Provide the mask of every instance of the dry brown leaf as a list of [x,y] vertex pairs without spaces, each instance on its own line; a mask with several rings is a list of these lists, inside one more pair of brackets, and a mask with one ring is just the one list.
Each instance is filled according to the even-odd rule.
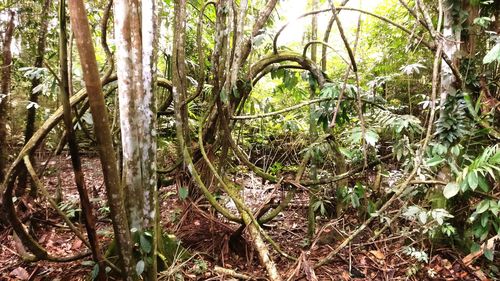
[[385,255],[380,251],[376,250],[372,250],[368,252],[373,255],[376,258],[380,260],[385,260]]
[[17,268],[10,272],[9,276],[16,278],[20,280],[28,280],[30,275],[29,274],[23,267],[17,267]]
[[346,271],[344,271],[341,273],[342,277],[343,280],[347,281],[351,280],[350,274]]
[[82,244],[82,241],[80,239],[78,239],[76,240],[72,243],[71,249],[73,250],[76,250],[80,248]]

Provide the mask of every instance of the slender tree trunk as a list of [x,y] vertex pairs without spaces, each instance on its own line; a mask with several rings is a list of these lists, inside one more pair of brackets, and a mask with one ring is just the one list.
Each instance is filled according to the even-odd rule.
[[156,260],[157,241],[160,237],[158,225],[156,165],[156,113],[153,95],[153,83],[155,67],[154,45],[156,30],[155,0],[144,0],[140,2],[136,0],[114,0],[114,8],[115,31],[117,50],[117,68],[120,120],[123,154],[123,172],[122,181],[126,195],[127,211],[128,218],[131,229],[136,229],[139,235],[144,235],[145,230],[153,235],[152,244],[152,251],[144,254],[151,257],[152,263],[146,263],[147,269],[145,279],[150,280],[156,280],[157,269]]
[[8,160],[7,137],[7,113],[9,100],[11,76],[12,62],[11,44],[14,30],[14,23],[15,11],[9,11],[10,16],[3,40],[3,59],[1,79],[0,106],[0,183],[4,181],[5,177],[5,171]]
[[[447,55],[451,59],[453,63],[457,64],[458,60],[457,55],[460,49],[460,32],[458,28],[454,27],[455,23],[452,12],[453,4],[451,0],[444,1],[443,14],[443,35],[445,40],[443,42],[443,53]],[[448,95],[456,92],[456,87],[455,85],[456,79],[447,63],[443,62],[442,64],[441,79],[440,111],[441,116],[444,112],[445,105]]]
[[125,280],[136,280],[137,276],[134,268],[132,252],[133,245],[129,229],[123,196],[120,183],[120,178],[118,173],[116,157],[114,152],[108,117],[103,94],[91,35],[86,11],[83,0],[69,0],[69,7],[71,23],[80,57],[86,89],[88,94],[89,102],[94,123],[94,127],[104,178],[108,201],[110,207],[113,226],[122,273]]
[[[322,44],[321,61],[321,70],[326,73],[327,63],[327,45]],[[336,16],[332,16],[329,21],[325,32],[323,42],[328,43],[331,30],[335,21]],[[340,6],[345,6],[349,1],[350,0],[343,0]]]
[[177,122],[179,123],[177,127],[177,137],[179,153],[181,157],[185,145],[189,146],[190,139],[189,132],[187,107],[185,103],[187,98],[186,89],[186,82],[185,47],[186,13],[186,0],[174,0],[174,22],[173,55],[173,67],[172,80],[173,88],[172,92],[174,101],[174,112]]
[[[318,190],[317,186],[311,186],[311,192],[309,193],[308,224],[308,237],[311,241],[314,236],[315,232],[316,220],[316,213],[314,208],[315,202],[319,201],[316,195]],[[316,140],[318,135],[316,121],[313,117],[316,106],[313,104],[310,105],[309,123],[309,127],[310,143],[314,143]],[[317,33],[318,27],[317,18],[317,14],[312,16],[311,29],[311,41],[317,40]],[[311,175],[310,179],[314,181],[317,180],[317,164],[316,157],[313,155],[311,158]],[[317,44],[313,44],[311,47],[311,59],[315,64],[317,61]],[[309,91],[310,93],[310,100],[314,99],[316,95],[316,88],[314,85],[310,85]],[[318,0],[311,0],[312,11],[316,10],[318,6]],[[312,150],[308,153],[314,153]]]
[[[49,19],[48,15],[50,8],[51,0],[45,0],[43,5],[40,26],[35,61],[33,66],[36,68],[41,68],[43,64],[46,46],[46,41]],[[29,141],[36,129],[36,110],[35,106],[31,106],[27,111],[26,126],[24,136],[25,145]],[[37,104],[40,91],[34,92],[34,91],[41,83],[41,78],[33,78],[29,94],[29,102]],[[19,175],[18,185],[16,191],[17,196],[24,194],[27,184],[27,171],[24,167]],[[32,197],[36,197],[36,193],[37,193],[35,185],[32,185],[30,193]],[[33,153],[30,157],[31,164],[35,165],[36,163]]]
[[66,29],[66,5],[64,0],[60,0],[59,6],[60,36],[59,51],[60,49],[60,96],[64,112],[63,118],[66,128],[66,134],[74,173],[75,181],[80,198],[83,213],[83,217],[86,228],[89,241],[91,248],[93,260],[99,265],[98,280],[106,280],[105,270],[105,266],[100,249],[95,227],[95,218],[88,194],[82,169],[77,140],[73,129],[72,112],[69,100],[70,96],[69,89],[68,54],[68,43]]

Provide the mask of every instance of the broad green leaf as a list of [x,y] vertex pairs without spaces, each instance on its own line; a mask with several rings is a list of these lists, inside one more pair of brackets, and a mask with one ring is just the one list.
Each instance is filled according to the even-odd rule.
[[493,250],[489,249],[485,249],[484,251],[484,255],[488,260],[493,261],[494,255]]
[[141,276],[140,275],[144,272],[145,265],[145,262],[142,260],[141,260],[137,262],[136,267],[136,271],[137,275]]
[[484,200],[482,201],[477,205],[476,210],[477,213],[480,214],[488,210],[489,208],[489,200]]
[[483,64],[487,64],[496,61],[494,60],[499,60],[500,62],[500,43],[497,43],[485,56],[483,59]]
[[41,84],[37,85],[34,89],[33,87],[32,93],[35,94],[41,91],[42,91],[43,87],[43,84]]
[[367,130],[365,135],[365,139],[368,144],[372,146],[375,146],[378,141],[379,137],[379,136],[376,132],[371,130]]
[[479,188],[483,191],[485,192],[489,192],[489,189],[490,191],[489,185],[485,178],[483,176],[479,176],[478,179]]
[[487,226],[489,219],[489,214],[487,213],[483,213],[481,217],[481,225],[483,228]]
[[459,185],[455,182],[449,182],[445,187],[443,191],[443,195],[448,199],[453,197],[458,194],[458,193],[460,189]]
[[146,253],[150,253],[152,248],[151,244],[145,236],[146,235],[140,235],[140,244],[142,251]]
[[480,245],[474,242],[471,247],[470,250],[471,253],[477,253],[480,249]]
[[478,176],[475,172],[470,172],[467,176],[467,182],[469,186],[472,190],[475,190],[477,187],[479,183]]
[[431,167],[438,165],[446,160],[442,158],[441,157],[437,155],[432,158],[427,160],[426,162],[426,166]]

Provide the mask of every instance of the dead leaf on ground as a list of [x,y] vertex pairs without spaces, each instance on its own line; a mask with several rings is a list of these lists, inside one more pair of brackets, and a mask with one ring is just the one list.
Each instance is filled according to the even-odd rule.
[[17,267],[17,268],[10,272],[9,276],[16,278],[20,280],[28,280],[30,275],[29,274],[23,267]]
[[342,271],[341,276],[342,274],[342,278],[344,281],[348,281],[351,280],[350,274],[346,271]]
[[379,260],[385,260],[385,255],[380,251],[376,250],[372,250],[368,252],[373,255],[373,256]]
[[76,250],[80,248],[82,244],[82,241],[80,239],[78,239],[76,240],[72,243],[71,249],[73,250]]

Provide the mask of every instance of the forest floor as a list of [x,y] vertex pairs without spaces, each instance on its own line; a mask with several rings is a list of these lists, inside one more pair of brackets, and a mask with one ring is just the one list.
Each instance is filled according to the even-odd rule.
[[[362,223],[356,211],[348,209],[339,219],[320,219],[317,238],[312,243],[312,247],[307,245],[307,214],[308,195],[304,192],[295,197],[288,209],[263,227],[281,247],[283,251],[298,258],[298,262],[287,259],[273,252],[274,259],[285,280],[296,280],[295,273],[310,272],[307,280],[486,280],[479,266],[466,266],[462,261],[463,255],[448,247],[428,249],[429,263],[421,263],[405,254],[403,250],[404,246],[426,247],[418,234],[401,231],[401,225],[396,229],[391,227],[373,241],[369,240],[376,230],[382,228],[383,224],[377,221],[371,225],[347,247],[343,249],[333,262],[315,270],[315,277],[310,269],[336,247],[344,237]],[[160,275],[162,280],[239,280],[221,274],[213,268],[218,266],[261,280],[265,273],[249,243],[233,243],[229,236],[240,226],[223,220],[206,210],[208,206],[179,199],[175,186],[165,186],[160,189],[160,204],[163,228],[165,232],[174,234],[193,255],[188,261],[176,259],[176,264]],[[0,230],[0,280],[88,280],[92,267],[90,260],[56,264],[48,262],[27,263],[22,261],[16,250],[11,227]],[[67,256],[86,250],[85,246],[64,224],[53,209],[43,200],[31,202],[25,198],[18,198],[18,206],[22,206],[20,216],[28,221],[31,233],[35,233],[39,243],[45,247],[55,256]],[[45,185],[54,196],[62,189],[62,209],[78,223],[79,219],[78,194],[74,183],[70,159],[66,156],[58,156],[49,160],[43,181]],[[100,242],[104,247],[110,243],[112,233],[108,208],[103,205],[105,194],[99,159],[95,154],[82,159],[86,182],[98,217],[97,229]],[[264,198],[271,196],[282,196],[281,191],[258,180],[250,174],[235,175],[235,179],[247,187],[241,193],[252,209],[258,209]],[[388,213],[397,213],[402,204],[394,204]],[[232,208],[229,202],[226,207]]]

